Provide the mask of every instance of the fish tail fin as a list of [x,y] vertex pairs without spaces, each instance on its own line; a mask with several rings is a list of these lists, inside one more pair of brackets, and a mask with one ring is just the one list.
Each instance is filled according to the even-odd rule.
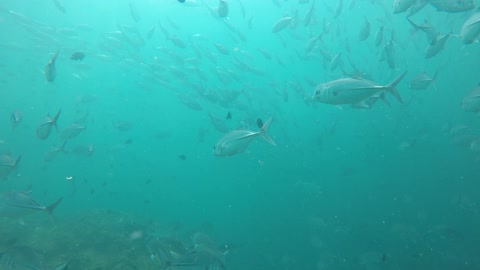
[[53,126],[54,126],[56,131],[58,132],[57,121],[61,113],[62,109],[59,109],[59,110],[53,118],[52,121]]
[[399,102],[403,104],[403,102],[401,98],[396,89],[396,87],[398,84],[405,76],[408,71],[405,71],[394,79],[393,81],[386,86],[385,87]]
[[385,91],[382,91],[382,93],[380,93],[380,98],[386,106],[391,107],[390,103],[389,102],[386,98]]
[[63,199],[63,197],[60,197],[59,199],[47,207],[46,208],[45,210],[50,217],[53,223],[55,223],[55,218],[54,220],[53,212],[57,206],[58,206]]
[[271,144],[275,146],[276,146],[276,143],[274,141],[267,133],[270,125],[273,120],[273,117],[272,117],[261,127],[260,131],[264,139]]

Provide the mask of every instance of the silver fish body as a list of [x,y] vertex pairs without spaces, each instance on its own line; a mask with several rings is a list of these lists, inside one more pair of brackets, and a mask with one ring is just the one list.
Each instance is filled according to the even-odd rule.
[[45,65],[44,71],[44,75],[46,79],[48,82],[52,82],[55,80],[56,76],[56,69],[55,65],[56,59],[58,56],[59,51],[56,51],[55,53],[46,66]]
[[253,140],[259,136],[263,136],[271,145],[276,145],[274,141],[268,136],[267,131],[273,119],[271,118],[261,127],[260,131],[255,132],[248,130],[233,130],[226,134],[215,144],[214,149],[214,155],[222,157],[227,157],[235,155],[244,152]]
[[406,11],[413,5],[415,4],[416,0],[395,0],[393,3],[392,8],[393,14],[397,14],[402,13]]
[[49,206],[44,206],[40,204],[31,198],[28,194],[23,192],[10,191],[0,194],[0,217],[17,218],[21,218],[27,215],[35,213],[35,212],[44,211],[48,213],[51,217],[53,211],[58,205],[62,200],[64,198],[60,198]]
[[376,47],[378,47],[382,44],[383,40],[384,32],[384,27],[383,25],[381,26],[380,27],[376,33],[375,38],[375,43]]
[[426,90],[433,82],[434,87],[437,88],[436,83],[435,85],[435,80],[437,76],[438,72],[437,71],[433,77],[428,76],[425,72],[422,73],[416,74],[409,82],[409,88],[417,90]]
[[370,22],[369,22],[366,17],[364,23],[362,26],[359,37],[359,40],[362,41],[366,40],[369,37],[370,33]]
[[16,169],[21,159],[21,156],[19,156],[15,159],[13,158],[11,154],[0,154],[0,180],[2,179],[6,179],[10,173]]
[[58,128],[57,127],[57,122],[59,115],[60,117],[61,110],[61,108],[53,118],[51,118],[48,113],[47,115],[41,123],[37,126],[36,130],[36,134],[39,139],[44,140],[48,138],[51,132],[52,127]]
[[276,33],[286,28],[292,21],[294,17],[283,17],[276,21],[272,27],[272,33]]
[[433,45],[428,45],[425,51],[425,59],[428,59],[436,55],[441,51],[442,51],[444,47],[450,36],[450,34],[446,34],[437,40],[437,42]]
[[463,98],[462,103],[462,107],[465,111],[470,112],[480,112],[480,82],[479,84],[469,91],[469,93]]
[[34,249],[27,246],[13,246],[0,253],[0,269],[5,270],[46,270],[47,268],[46,263],[42,254],[38,251]]
[[217,9],[218,16],[221,18],[224,18],[228,16],[229,10],[228,3],[224,0],[220,0],[219,5]]
[[428,0],[429,3],[433,6],[439,11],[443,11],[451,13],[455,13],[468,11],[474,9],[475,7],[475,1],[473,0]]
[[462,27],[460,36],[464,44],[470,44],[472,43],[479,38],[480,34],[480,8],[479,10],[471,15],[464,23]]
[[355,105],[356,104],[360,104],[367,99],[380,92],[385,90],[391,92],[401,103],[402,101],[395,88],[400,81],[404,78],[406,71],[405,71],[387,85],[382,86],[377,83],[366,80],[353,78],[344,78],[324,83],[317,86],[314,92],[313,99],[321,103],[332,104],[336,105],[349,104]]

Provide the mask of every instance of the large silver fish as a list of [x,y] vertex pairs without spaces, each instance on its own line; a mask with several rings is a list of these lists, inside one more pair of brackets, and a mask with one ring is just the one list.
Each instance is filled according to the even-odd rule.
[[363,104],[366,100],[381,91],[388,91],[391,93],[402,103],[402,101],[398,93],[395,88],[404,77],[407,72],[406,70],[390,83],[383,86],[371,81],[354,78],[345,78],[323,83],[316,87],[313,97],[314,100],[322,103],[339,105],[346,104],[359,105],[363,107],[368,107],[368,104]]
[[244,152],[251,142],[257,137],[261,135],[265,139],[272,145],[276,145],[274,141],[269,136],[267,133],[273,118],[271,118],[259,129],[261,130],[256,132],[248,130],[234,130],[226,134],[215,144],[214,149],[214,153],[216,156],[227,157],[235,155]]
[[442,51],[444,47],[450,36],[450,34],[446,34],[437,40],[437,42],[433,45],[428,45],[425,51],[425,59],[428,59],[436,55],[441,51]]
[[55,80],[56,76],[56,69],[55,65],[56,59],[58,55],[59,51],[57,50],[54,54],[53,56],[45,67],[44,70],[44,75],[46,79],[48,82],[52,82]]
[[475,5],[475,1],[473,0],[428,0],[429,3],[433,6],[439,11],[445,11],[451,13],[463,12],[474,9]]
[[283,17],[276,21],[272,27],[272,33],[276,33],[284,29],[291,23],[294,18],[295,17]]
[[15,159],[10,155],[12,154],[0,154],[0,180],[2,179],[6,179],[9,174],[17,168],[18,164],[21,159],[21,156],[19,156]]
[[25,246],[13,246],[4,251],[0,253],[0,270],[47,270],[46,263],[42,254],[38,251],[32,248]]
[[475,87],[463,98],[462,102],[462,106],[465,111],[470,112],[480,112],[480,83]]
[[405,12],[408,9],[413,5],[415,4],[416,0],[394,0],[392,7],[393,14],[397,14]]
[[415,32],[419,30],[420,30],[425,33],[426,36],[429,44],[433,46],[434,45],[436,44],[438,36],[438,33],[434,26],[427,22],[426,20],[423,24],[419,25],[414,22],[409,18],[407,18],[407,19],[414,28],[415,30]]
[[151,259],[160,265],[160,269],[164,269],[171,266],[172,262],[188,252],[181,242],[173,238],[161,237],[162,238],[157,238],[150,240],[146,243],[148,249],[151,255]]
[[464,23],[462,27],[460,36],[461,36],[463,43],[467,44],[471,44],[472,43],[477,39],[479,38],[480,34],[480,7],[476,12],[471,15]]
[[0,194],[0,217],[16,218],[17,219],[21,218],[27,215],[42,211],[46,212],[53,219],[53,211],[63,199],[62,197],[50,205],[48,206],[44,206],[32,199],[27,193],[23,192],[10,191]]
[[61,110],[61,108],[57,113],[52,119],[48,113],[47,115],[43,121],[37,126],[36,130],[36,134],[39,139],[44,140],[48,138],[50,134],[52,126],[54,126],[57,130],[57,122],[59,115],[60,117]]
[[428,76],[425,72],[415,75],[409,82],[409,88],[417,90],[426,90],[433,82],[434,88],[438,90],[436,85],[435,80],[438,74],[438,72],[435,73],[433,77]]

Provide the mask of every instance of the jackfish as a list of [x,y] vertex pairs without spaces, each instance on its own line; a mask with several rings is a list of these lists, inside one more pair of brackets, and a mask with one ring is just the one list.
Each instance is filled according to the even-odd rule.
[[37,137],[42,140],[44,140],[48,138],[50,134],[52,126],[54,126],[57,130],[57,122],[59,115],[60,117],[61,110],[61,108],[57,113],[52,119],[48,113],[46,117],[45,117],[43,121],[37,126],[36,131]]
[[44,211],[53,219],[53,211],[63,199],[62,197],[50,205],[48,206],[44,206],[32,199],[28,194],[24,192],[9,191],[4,193],[0,194],[0,217],[16,218],[17,219],[21,218],[27,215],[35,213],[40,211]]
[[470,44],[474,42],[475,40],[479,38],[480,34],[480,7],[476,12],[471,15],[465,22],[462,27],[460,36],[464,44]]
[[368,104],[363,104],[367,99],[382,91],[388,91],[393,94],[400,103],[403,103],[398,93],[395,88],[404,77],[408,71],[405,71],[396,78],[390,83],[386,85],[380,85],[374,82],[366,80],[354,78],[345,78],[323,83],[316,87],[313,97],[314,100],[322,103],[338,105],[347,104],[357,105],[361,107],[368,107]]
[[276,147],[276,143],[271,139],[267,133],[273,118],[271,118],[259,129],[261,130],[256,132],[248,130],[234,130],[226,134],[215,144],[214,149],[214,153],[216,156],[227,157],[235,155],[244,152],[251,142],[256,138],[261,135],[265,140]]
[[46,79],[48,82],[52,82],[55,80],[56,76],[56,71],[55,62],[59,52],[58,49],[54,54],[53,56],[45,67],[44,70],[44,75]]

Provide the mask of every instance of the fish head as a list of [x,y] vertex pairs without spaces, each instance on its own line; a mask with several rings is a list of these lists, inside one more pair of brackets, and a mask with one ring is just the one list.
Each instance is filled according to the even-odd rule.
[[314,92],[312,99],[319,102],[324,103],[331,104],[335,104],[336,97],[338,96],[338,92],[332,85],[328,84],[322,84],[318,86],[317,86]]
[[225,145],[218,143],[213,147],[213,152],[215,156],[226,156],[227,149],[226,149]]

